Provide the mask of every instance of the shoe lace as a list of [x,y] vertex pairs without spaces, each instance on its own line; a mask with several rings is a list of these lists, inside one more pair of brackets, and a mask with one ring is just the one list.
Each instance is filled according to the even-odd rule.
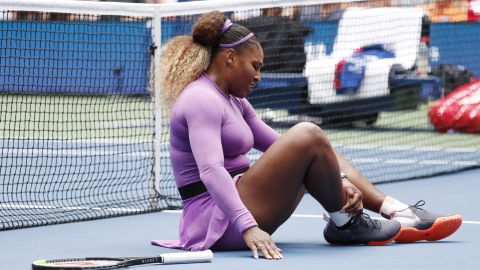
[[416,204],[411,206],[411,207],[416,209],[421,213],[425,214],[428,213],[425,209],[424,209],[420,207],[425,205],[425,201],[423,200],[419,200]]
[[397,213],[407,210],[412,207],[422,211],[427,211],[420,207],[423,206],[424,206],[426,202],[423,200],[419,200],[418,202],[413,205],[409,205],[409,206],[405,208],[400,210],[394,211],[390,214],[390,216],[394,216]]
[[420,210],[425,210],[420,207],[425,205],[425,201],[424,200],[420,200],[414,205],[409,206],[412,207],[413,207]]
[[355,217],[357,222],[364,224],[369,228],[372,230],[372,229],[377,230],[381,228],[381,222],[380,222],[377,220],[372,219],[368,214],[361,212],[363,213],[359,214]]

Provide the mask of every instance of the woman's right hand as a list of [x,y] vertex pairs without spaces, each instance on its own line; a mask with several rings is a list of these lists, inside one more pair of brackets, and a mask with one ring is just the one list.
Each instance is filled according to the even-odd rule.
[[347,213],[351,216],[356,215],[362,212],[363,208],[363,196],[361,191],[348,180],[348,178],[344,177],[343,176],[342,181],[343,189],[347,200],[345,205],[341,210]]
[[258,259],[258,251],[262,252],[266,259],[279,259],[283,258],[282,253],[281,255],[282,250],[276,246],[269,234],[262,230],[257,226],[255,226],[248,229],[243,232],[243,237],[246,245],[252,250],[254,259]]

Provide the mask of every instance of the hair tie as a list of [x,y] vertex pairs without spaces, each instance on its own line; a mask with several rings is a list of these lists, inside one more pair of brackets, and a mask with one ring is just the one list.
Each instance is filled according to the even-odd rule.
[[230,28],[233,24],[230,20],[231,19],[226,19],[226,21],[224,23],[223,27],[221,31],[222,34]]

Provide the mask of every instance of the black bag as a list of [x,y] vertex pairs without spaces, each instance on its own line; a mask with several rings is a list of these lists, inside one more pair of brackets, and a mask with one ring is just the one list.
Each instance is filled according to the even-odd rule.
[[305,67],[306,61],[306,54],[304,48],[304,39],[311,30],[295,19],[281,16],[261,16],[244,20],[241,24],[251,30],[256,36],[262,45],[264,53],[264,65],[262,69],[263,72],[280,73],[302,73]]
[[468,70],[463,66],[459,65],[447,64],[442,64],[435,66],[432,70],[429,75],[435,76],[441,78],[443,82],[444,88],[444,95],[446,95],[452,91],[460,86],[470,82],[474,75],[473,73]]

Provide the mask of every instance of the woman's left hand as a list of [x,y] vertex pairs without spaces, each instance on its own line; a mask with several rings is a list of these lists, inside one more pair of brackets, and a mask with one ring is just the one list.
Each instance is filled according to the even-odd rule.
[[345,194],[347,201],[345,205],[341,210],[347,213],[351,216],[358,214],[363,210],[363,204],[362,200],[363,196],[361,191],[355,186],[345,177],[343,177],[342,180],[343,190]]

